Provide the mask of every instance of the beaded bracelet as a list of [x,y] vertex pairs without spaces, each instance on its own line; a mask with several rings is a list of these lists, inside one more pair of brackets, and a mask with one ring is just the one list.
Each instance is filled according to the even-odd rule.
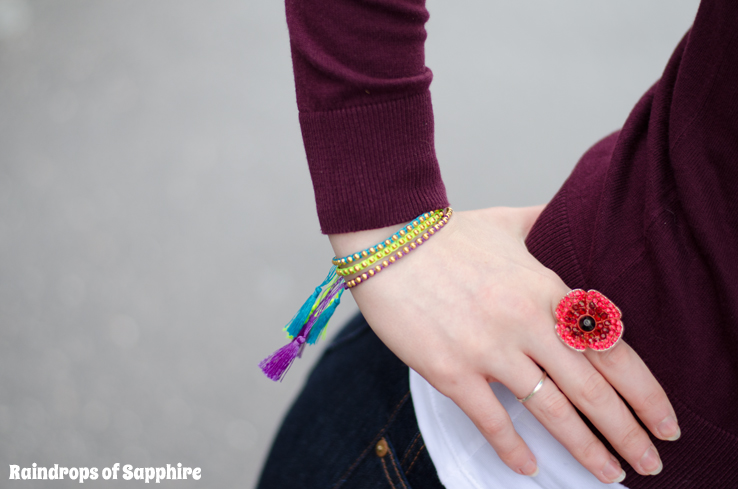
[[444,217],[434,226],[421,236],[404,246],[379,264],[352,279],[346,279],[346,288],[353,288],[366,281],[391,265],[395,263],[416,248],[421,245],[439,230],[448,223],[453,213],[451,208],[444,209]]
[[424,220],[419,226],[413,228],[400,236],[396,241],[392,240],[398,233],[387,239],[386,242],[390,242],[381,248],[375,247],[368,249],[373,250],[371,254],[364,255],[365,251],[360,255],[366,259],[359,263],[355,261],[353,267],[349,262],[345,265],[339,265],[337,269],[337,273],[344,277],[360,272],[365,269],[372,266],[375,262],[379,262],[383,257],[388,257],[402,246],[413,241],[418,236],[426,230],[442,220],[444,213],[433,214],[430,218]]
[[[294,360],[301,355],[306,343],[313,344],[322,336],[329,320],[340,303],[341,296],[346,289],[357,286],[395,262],[426,241],[447,223],[453,212],[450,207],[445,209],[423,214],[401,229],[386,240],[361,252],[340,259],[334,258],[334,263],[324,281],[318,286],[289,323],[284,327],[290,342],[260,362],[259,366],[270,380],[281,381]],[[342,272],[352,267],[347,265],[355,260],[376,255],[381,251],[386,260],[346,282]],[[389,256],[385,253],[388,245],[392,251]],[[341,265],[341,274],[337,266]],[[359,272],[365,270],[363,265]]]
[[432,218],[438,220],[444,211],[440,209],[429,213],[427,212],[418,216],[409,224],[401,228],[388,238],[360,252],[354,253],[341,258],[334,257],[332,260],[333,265],[339,266],[344,266],[362,258],[366,258],[370,255],[382,250],[393,243],[398,241],[404,237],[407,232],[411,232],[414,228],[418,227],[425,221]]

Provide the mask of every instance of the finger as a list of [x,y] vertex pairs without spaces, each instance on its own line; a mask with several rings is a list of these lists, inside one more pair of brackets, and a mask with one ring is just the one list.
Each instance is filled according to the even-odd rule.
[[625,477],[625,473],[617,460],[591,431],[583,421],[567,398],[562,394],[553,381],[546,378],[540,390],[523,404],[564,447],[588,470],[603,483],[621,482]]
[[597,428],[611,444],[636,471],[643,475],[654,475],[660,472],[662,466],[658,453],[645,430],[641,427],[625,404],[610,384],[593,366],[585,356],[566,347],[563,343],[550,341],[551,346],[538,354],[534,359],[546,368],[562,392]]
[[497,399],[486,380],[480,376],[457,388],[455,392],[447,394],[474,423],[490,444],[504,463],[517,473],[529,476],[535,476],[538,472],[536,459],[526,444],[514,429],[512,422],[507,412]]
[[660,439],[673,441],[679,438],[681,433],[677,421],[675,412],[665,392],[638,354],[631,347],[621,340],[610,350],[603,352],[587,351],[585,355],[590,362],[625,399],[635,411],[638,417],[652,433]]

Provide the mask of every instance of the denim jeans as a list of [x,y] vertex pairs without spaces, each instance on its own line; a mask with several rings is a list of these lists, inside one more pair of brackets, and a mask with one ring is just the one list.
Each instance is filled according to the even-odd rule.
[[362,316],[358,315],[343,328],[326,350],[285,419],[275,440],[261,476],[257,489],[338,489],[380,488],[403,489],[417,488],[428,489],[442,488],[418,428],[410,393],[408,368],[377,338]]

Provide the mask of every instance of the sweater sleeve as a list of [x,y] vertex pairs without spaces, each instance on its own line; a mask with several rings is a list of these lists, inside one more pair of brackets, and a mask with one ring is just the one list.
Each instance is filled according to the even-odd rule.
[[322,231],[326,234],[349,232],[382,227],[410,220],[422,212],[448,206],[446,194],[435,153],[433,115],[429,87],[433,77],[424,60],[425,22],[429,19],[424,0],[285,0],[301,129],[315,194],[317,209]]

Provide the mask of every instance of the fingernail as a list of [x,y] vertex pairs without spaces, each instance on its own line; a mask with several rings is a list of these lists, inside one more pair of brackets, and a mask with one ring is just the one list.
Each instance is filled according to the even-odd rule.
[[527,476],[534,477],[538,475],[539,469],[535,461],[531,459],[519,470],[522,474]]
[[621,482],[625,477],[625,473],[616,458],[612,457],[610,461],[605,466],[602,471],[603,477],[612,483]]
[[622,469],[621,475],[615,480],[611,483],[619,483],[623,481],[625,479],[626,475],[625,471],[623,470]]
[[655,447],[651,446],[644,454],[641,459],[639,463],[643,471],[650,475],[656,475],[662,471],[663,465],[656,451]]
[[675,417],[669,416],[662,421],[657,428],[658,431],[661,437],[662,438],[669,441],[673,441],[677,440],[681,436],[681,432]]

